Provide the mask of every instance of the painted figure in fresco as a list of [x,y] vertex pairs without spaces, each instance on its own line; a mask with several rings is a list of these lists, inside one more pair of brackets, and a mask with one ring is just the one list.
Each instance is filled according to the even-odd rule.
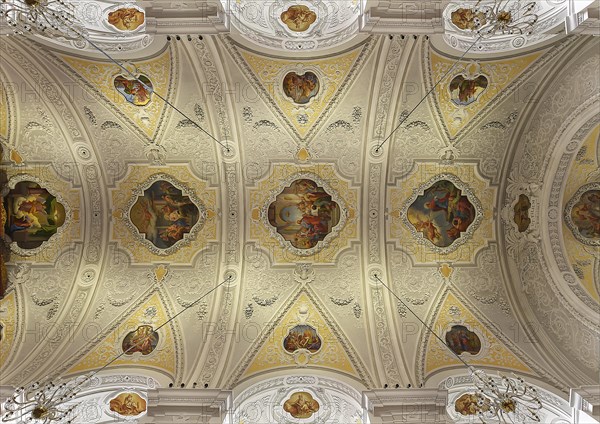
[[112,25],[116,28],[122,31],[133,31],[140,27],[144,23],[145,17],[143,12],[135,8],[123,8],[110,12],[108,15],[108,23]]
[[268,215],[270,224],[277,228],[277,232],[280,234],[296,248],[307,249],[315,246],[329,234],[334,226],[339,222],[340,212],[338,204],[332,201],[331,196],[327,193],[313,181],[305,179],[295,181],[278,195],[275,201],[269,207]]
[[412,203],[408,210],[407,217],[416,230],[435,245],[441,247],[448,247],[467,230],[475,218],[475,209],[466,196],[462,196],[461,192],[452,182],[445,180],[437,181]]
[[320,406],[317,400],[313,399],[311,394],[306,392],[298,392],[291,395],[289,399],[284,404],[284,411],[288,412],[293,418],[304,419],[309,418],[319,410]]
[[291,329],[283,342],[284,348],[288,353],[293,353],[300,349],[305,349],[313,353],[317,352],[321,347],[322,342],[315,329],[308,325],[298,325]]
[[475,415],[482,411],[484,412],[490,410],[490,403],[489,399],[485,398],[482,405],[478,404],[479,399],[477,395],[475,394],[466,393],[459,397],[455,402],[455,411],[465,416],[470,415]]
[[449,88],[452,102],[459,106],[465,106],[475,102],[488,85],[488,80],[484,75],[480,75],[473,79],[468,79],[461,75],[457,75],[450,83]]
[[582,236],[589,239],[596,240],[600,239],[600,190],[589,190],[582,194],[581,198],[573,207],[571,211],[571,218],[577,229]]
[[452,327],[450,331],[446,333],[445,339],[448,346],[452,351],[459,355],[465,352],[475,355],[479,353],[481,349],[481,342],[477,334],[468,330],[465,326],[457,325]]
[[517,202],[514,207],[514,222],[517,224],[519,232],[524,232],[528,229],[531,222],[529,215],[529,211],[531,207],[531,203],[528,197],[524,194],[520,194]]
[[162,180],[154,183],[151,187],[144,191],[144,195],[137,200],[130,212],[130,217],[132,222],[140,232],[158,248],[168,248],[184,238],[185,234],[190,232],[192,228],[199,220],[199,209],[188,196],[184,196],[180,190],[167,181]]
[[283,23],[285,23],[290,30],[297,32],[301,32],[305,31],[316,21],[317,17],[316,13],[312,11],[305,5],[293,5],[288,8],[288,10],[283,12],[280,17]]
[[136,106],[146,106],[151,100],[151,94],[153,90],[153,85],[149,78],[145,75],[141,75],[138,77],[139,81],[127,78],[123,75],[119,75],[114,80],[114,86],[124,97],[128,102]]
[[487,23],[486,18],[484,12],[476,12],[472,9],[463,8],[459,8],[451,13],[451,22],[458,28],[462,30],[475,30],[479,27]]
[[146,410],[146,401],[137,394],[135,393],[122,393],[114,399],[110,399],[110,410],[119,414],[123,416],[133,416],[138,415],[142,413]]
[[298,104],[305,104],[318,93],[320,84],[317,75],[312,72],[307,72],[303,75],[299,75],[294,72],[290,72],[284,77],[283,84],[283,89],[285,94]]
[[136,352],[140,352],[143,356],[150,354],[156,347],[158,343],[159,337],[158,333],[155,332],[151,326],[143,325],[126,335],[122,343],[122,348],[126,355],[132,355]]
[[10,190],[3,203],[3,219],[5,216],[4,232],[12,241],[17,242],[18,246],[25,249],[33,249],[38,247],[45,241],[50,239],[64,223],[66,217],[64,207],[45,189],[40,187],[37,183],[25,181],[17,184],[14,189]]

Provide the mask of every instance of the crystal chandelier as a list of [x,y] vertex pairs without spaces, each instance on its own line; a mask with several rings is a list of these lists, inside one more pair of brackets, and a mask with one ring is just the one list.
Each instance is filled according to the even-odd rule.
[[1,0],[0,7],[0,19],[4,19],[11,28],[15,34],[23,35],[29,33],[51,37],[62,37],[68,39],[76,39],[85,33],[85,28],[79,21],[75,15],[75,8],[72,3],[67,2],[63,0]]
[[473,34],[483,38],[490,38],[498,34],[507,35],[531,35],[538,17],[535,13],[536,6],[535,2],[529,2],[525,4],[517,0],[509,0],[507,1],[497,0],[492,3],[488,2],[482,4],[482,0],[478,0],[476,4],[471,8],[459,8],[451,13],[451,22],[458,28],[462,30],[471,30]]
[[510,378],[500,374],[500,379],[488,376],[483,370],[478,370],[471,367],[472,380],[477,389],[475,395],[477,398],[477,404],[476,408],[477,414],[483,423],[488,422],[488,420],[497,420],[503,423],[514,423],[513,416],[524,418],[523,422],[540,422],[540,417],[538,413],[542,406],[541,402],[534,387],[528,384],[520,377]]
[[67,405],[66,403],[74,399],[82,389],[83,385],[90,376],[81,376],[65,382],[60,381],[56,382],[49,381],[45,383],[34,382],[27,386],[16,389],[13,395],[7,399],[3,406],[6,411],[2,417],[2,422],[9,422],[19,420],[19,424],[26,422],[33,422],[41,424],[49,424],[55,422],[73,423],[75,417],[73,413],[77,405]]

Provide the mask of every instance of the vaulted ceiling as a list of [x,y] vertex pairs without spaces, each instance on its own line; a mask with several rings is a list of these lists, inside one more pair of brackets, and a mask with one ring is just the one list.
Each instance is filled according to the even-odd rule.
[[[113,361],[106,372],[125,370],[154,377],[163,384],[195,381],[212,387],[237,388],[272,375],[305,374],[335,377],[362,389],[392,384],[433,386],[465,367],[422,326],[410,309],[448,341],[461,326],[469,341],[455,346],[470,364],[492,369],[513,370],[558,393],[579,385],[598,383],[600,286],[599,220],[600,39],[588,36],[559,36],[517,49],[471,53],[453,65],[461,55],[442,34],[416,35],[365,33],[342,42],[324,30],[314,52],[270,48],[280,31],[261,44],[234,26],[233,33],[173,38],[157,33],[145,44],[135,38],[125,52],[106,47],[131,72],[151,86],[150,93],[121,68],[89,49],[78,49],[31,38],[3,37],[0,43],[2,169],[6,291],[0,305],[2,383],[17,385],[48,375],[71,375],[99,369],[122,353],[127,344],[145,325],[156,329],[185,308],[189,308],[158,330],[159,337],[144,349]],[[382,1],[369,15],[385,29]],[[29,202],[45,204],[43,213],[20,207]],[[167,105],[158,94],[186,115]]]

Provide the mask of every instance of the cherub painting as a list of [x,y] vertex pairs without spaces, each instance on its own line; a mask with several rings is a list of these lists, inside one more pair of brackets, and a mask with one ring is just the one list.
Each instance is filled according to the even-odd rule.
[[159,336],[150,325],[143,325],[127,334],[123,340],[122,345],[122,349],[125,355],[132,355],[137,352],[139,352],[144,356],[152,353],[158,344]]
[[305,104],[309,102],[311,98],[317,95],[320,85],[317,75],[309,71],[300,76],[294,72],[290,72],[284,77],[283,84],[283,89],[285,94],[298,104]]
[[465,30],[476,30],[487,22],[485,14],[481,11],[477,12],[472,9],[464,8],[459,8],[451,13],[451,21],[458,29]]
[[480,411],[483,412],[490,410],[490,400],[486,398],[482,398],[478,397],[475,393],[466,393],[461,396],[455,401],[455,411],[465,416],[472,415],[477,415]]
[[136,393],[121,393],[115,398],[110,400],[110,410],[120,415],[125,416],[135,416],[140,414],[146,411],[147,404],[145,400],[140,396]]
[[137,80],[121,75],[114,78],[114,86],[117,91],[124,96],[125,100],[136,106],[146,106],[151,100],[151,95],[153,91],[153,85],[149,78],[145,75],[139,75]]
[[135,8],[121,8],[116,10],[109,13],[107,20],[109,24],[113,26],[117,29],[121,31],[133,31],[140,27],[144,23],[145,17],[144,12]]
[[37,183],[29,181],[24,181],[16,184],[15,188],[9,191],[3,202],[4,233],[22,249],[33,249],[39,247],[44,242],[50,239],[65,222],[66,214],[64,207],[55,197]]
[[303,392],[297,392],[292,394],[288,400],[287,399],[283,406],[284,411],[290,414],[293,418],[302,419],[310,418],[315,413],[319,410],[320,406],[318,401],[312,397],[311,393]]
[[316,353],[321,348],[322,342],[316,331],[316,329],[308,325],[297,325],[289,331],[283,342],[284,348],[288,353],[293,353],[300,349],[306,349],[312,353]]
[[461,75],[457,75],[450,83],[449,88],[452,102],[458,106],[466,106],[475,102],[486,89],[488,85],[488,80],[484,75],[480,75],[473,79],[468,79]]
[[280,17],[283,23],[285,23],[290,30],[297,32],[305,32],[317,19],[317,14],[304,5],[293,5],[283,12]]
[[412,203],[408,209],[407,218],[417,231],[422,233],[425,238],[438,247],[448,247],[465,232],[475,219],[475,209],[469,200],[452,182],[445,180],[436,182]]
[[158,248],[165,249],[174,245],[186,235],[199,220],[199,209],[188,196],[183,195],[182,191],[166,180],[159,180],[151,185],[138,199],[131,209],[130,214],[130,219],[137,229],[141,233]]
[[269,223],[276,228],[278,233],[295,247],[301,249],[308,249],[314,247],[327,236],[338,223],[340,219],[340,209],[337,203],[332,200],[330,195],[313,181],[306,179],[301,179],[295,181],[281,192],[269,207],[268,214]]

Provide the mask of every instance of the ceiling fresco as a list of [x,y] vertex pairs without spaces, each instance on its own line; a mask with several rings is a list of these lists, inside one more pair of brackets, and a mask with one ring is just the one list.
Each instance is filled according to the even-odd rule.
[[[514,93],[507,89],[509,85],[544,53],[538,52],[505,60],[461,62],[452,69],[454,60],[440,55],[432,50],[430,57],[431,81],[442,80],[435,90],[436,96],[432,97],[436,102],[436,108],[441,117],[445,132],[451,139],[456,137],[472,120],[474,116],[481,115],[489,104],[497,97],[510,95],[517,96],[528,96],[526,89]],[[518,84],[512,84],[513,89]]]
[[565,217],[563,228],[564,242],[569,261],[579,281],[594,300],[600,303],[600,279],[598,275],[600,257],[598,253],[599,238],[598,223],[598,207],[599,199],[594,198],[598,193],[599,183],[600,149],[599,142],[600,126],[596,126],[587,137],[577,152],[574,163],[567,177],[563,200]]
[[[449,376],[465,374],[464,366],[425,329],[412,312],[432,326],[451,349],[474,366],[516,372],[559,395],[578,385],[596,383],[599,360],[597,316],[599,309],[597,219],[599,114],[598,37],[564,37],[536,47],[532,37],[521,50],[488,45],[452,65],[463,52],[441,34],[389,34],[381,11],[359,19],[364,2],[274,1],[259,14],[248,14],[256,4],[244,0],[226,3],[233,9],[231,34],[214,34],[221,23],[215,16],[210,34],[166,38],[172,24],[151,17],[158,6],[100,4],[88,13],[97,38],[107,31],[124,35],[118,57],[127,71],[71,42],[38,43],[28,39],[1,37],[0,140],[2,144],[2,237],[7,246],[7,290],[0,304],[0,368],[6,385],[39,379],[50,371],[73,376],[96,370],[122,354],[90,384],[106,391],[99,416],[135,421],[151,403],[144,392],[152,387],[195,383],[237,392],[235,416],[252,423],[254,405],[280,422],[320,422],[334,416],[361,423],[361,391],[394,385],[436,388]],[[468,390],[457,376],[453,402]],[[336,23],[322,18],[335,5]],[[205,17],[191,14],[182,29]],[[382,32],[357,31],[368,24]],[[121,372],[133,375],[121,385]],[[548,23],[560,15],[546,14]]]

